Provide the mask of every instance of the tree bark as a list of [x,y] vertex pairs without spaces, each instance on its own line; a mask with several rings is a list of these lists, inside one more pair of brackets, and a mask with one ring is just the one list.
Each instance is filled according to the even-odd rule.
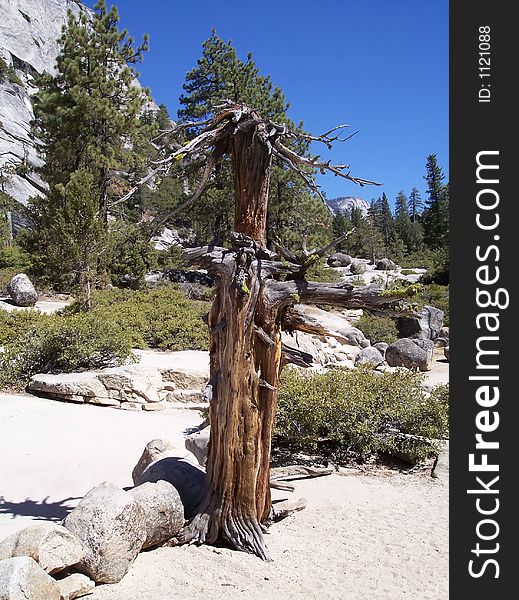
[[[230,154],[235,188],[235,224],[234,247],[227,249],[210,246],[185,250],[186,258],[207,268],[215,276],[217,287],[216,296],[207,319],[211,334],[210,351],[210,368],[212,391],[210,406],[211,427],[204,498],[193,520],[182,532],[180,541],[186,543],[213,543],[223,539],[235,548],[256,554],[265,560],[270,560],[263,535],[272,512],[270,489],[271,441],[282,362],[292,361],[307,366],[312,356],[281,345],[281,328],[314,330],[317,326],[289,309],[298,302],[334,304],[350,307],[374,307],[381,310],[387,306],[394,306],[399,300],[380,296],[376,287],[368,286],[362,290],[350,286],[332,286],[304,281],[304,276],[312,260],[322,255],[319,251],[303,252],[301,261],[289,252],[283,261],[265,246],[268,196],[272,155],[282,158],[307,181],[309,176],[297,164],[329,170],[342,177],[363,185],[372,182],[351,177],[345,165],[334,166],[299,157],[279,142],[281,137],[297,135],[285,127],[263,119],[253,110],[245,106],[228,103],[196,137],[172,154],[168,161],[213,147],[209,167],[205,170],[200,190],[211,174],[214,161],[225,153]],[[317,139],[328,144],[336,138],[329,135],[334,129]],[[295,277],[292,281],[279,281],[286,275]],[[191,199],[182,204],[184,209],[190,205]]]
[[[220,271],[216,296],[209,315],[208,324],[212,332],[210,348],[211,363],[210,367],[213,392],[210,408],[211,431],[207,467],[205,498],[195,518],[185,532],[185,540],[199,543],[226,540],[235,548],[256,554],[268,561],[269,557],[263,538],[264,526],[271,512],[270,479],[271,438],[274,421],[282,350],[280,325],[276,309],[266,302],[261,268],[256,256],[255,243],[235,249],[226,269]],[[236,231],[263,248],[265,237],[268,190],[271,159],[263,145],[255,142],[255,130],[249,130],[232,137],[231,151],[236,195]],[[217,249],[213,256],[225,254]]]

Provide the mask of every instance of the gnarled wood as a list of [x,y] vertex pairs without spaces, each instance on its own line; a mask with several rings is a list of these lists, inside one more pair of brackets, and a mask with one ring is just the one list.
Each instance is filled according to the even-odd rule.
[[[347,165],[335,165],[299,156],[283,144],[281,140],[299,135],[285,127],[263,118],[247,106],[225,102],[212,121],[203,123],[201,131],[189,142],[160,162],[166,171],[174,160],[208,153],[211,158],[202,178],[202,184],[208,180],[215,161],[225,153],[230,155],[235,187],[235,230],[231,248],[204,247],[185,250],[188,259],[205,267],[216,277],[217,291],[207,321],[211,333],[210,350],[211,394],[210,409],[210,432],[204,497],[191,523],[183,530],[179,541],[185,543],[212,543],[223,539],[235,548],[256,554],[266,560],[270,560],[263,536],[271,517],[280,518],[304,507],[302,502],[272,509],[270,486],[271,441],[282,363],[293,360],[308,366],[312,356],[281,345],[281,326],[297,328],[293,312],[287,309],[299,302],[312,302],[351,307],[396,308],[397,300],[381,296],[376,287],[354,288],[350,285],[336,286],[305,282],[304,276],[312,261],[322,256],[327,248],[310,252],[304,250],[300,257],[288,252],[281,252],[281,258],[290,258],[288,263],[265,247],[267,205],[272,155],[299,173],[316,190],[306,167],[328,171],[362,185],[373,182],[351,176]],[[342,126],[315,139],[328,144],[338,139],[336,133]],[[292,276],[292,281],[279,281],[285,276]]]

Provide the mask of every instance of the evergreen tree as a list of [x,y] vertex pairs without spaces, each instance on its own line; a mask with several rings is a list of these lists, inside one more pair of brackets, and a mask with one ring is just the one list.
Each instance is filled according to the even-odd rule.
[[[335,239],[340,237],[349,231],[353,228],[352,222],[348,211],[339,211],[334,215],[332,224],[333,234],[333,238]],[[344,242],[336,246],[337,251],[350,252],[351,242],[348,237]]]
[[10,175],[3,168],[0,172],[0,250],[12,244],[11,213],[12,208],[14,204],[14,199],[5,191],[7,182],[8,182]]
[[[270,77],[261,75],[250,53],[245,62],[240,59],[230,42],[224,42],[213,29],[210,38],[203,43],[202,55],[194,69],[187,74],[183,94],[180,99],[179,121],[188,122],[208,119],[213,113],[216,106],[226,99],[244,103],[259,110],[263,116],[286,124],[293,129],[301,129],[295,126],[286,115],[288,104],[281,89],[273,86]],[[331,217],[323,203],[308,193],[306,185],[293,173],[274,158],[271,179],[268,209],[268,220],[267,241],[269,245],[275,240],[284,245],[299,247],[305,231],[312,231],[311,217],[318,213],[318,223],[326,223],[325,226],[313,230],[319,239],[330,233]],[[200,203],[201,207],[190,211],[190,218],[200,241],[222,241],[234,227],[233,206],[233,184],[228,163],[225,159],[220,164]],[[309,144],[305,142],[298,142],[293,148],[299,153],[307,153]]]
[[366,244],[365,235],[364,220],[361,209],[357,207],[353,207],[351,211],[351,222],[352,226],[355,230],[354,234],[348,238],[348,247],[351,254],[356,257],[364,255]]
[[438,164],[436,154],[432,154],[427,157],[425,181],[427,181],[427,190],[428,198],[426,208],[423,215],[424,241],[429,248],[436,249],[448,247],[449,234],[449,193],[448,186],[443,183],[445,177],[441,168]]
[[[119,195],[125,184],[117,174],[135,171],[144,163],[145,153],[140,151],[150,134],[150,128],[140,117],[148,99],[147,92],[134,84],[136,73],[134,65],[140,61],[147,48],[147,37],[138,49],[126,30],[119,31],[117,24],[119,19],[115,6],[108,10],[104,0],[98,0],[92,18],[83,12],[77,17],[70,11],[59,44],[55,76],[45,73],[36,80],[39,90],[33,99],[35,116],[33,131],[42,142],[42,155],[46,163],[40,172],[48,186],[47,194],[29,204],[29,214],[33,222],[33,229],[27,243],[42,257],[47,255],[57,260],[39,261],[46,275],[57,284],[72,280],[83,289],[83,294],[88,295],[88,289],[94,281],[98,284],[103,280],[107,257],[105,252],[99,252],[94,276],[93,267],[85,257],[65,260],[75,230],[79,234],[83,227],[92,248],[98,249],[107,235],[110,194]],[[79,198],[87,203],[83,210],[78,206]],[[88,186],[80,195],[79,182]],[[70,234],[61,235],[57,223]],[[93,234],[99,235],[99,245],[92,238]],[[96,195],[96,212],[93,206],[93,195]]]
[[377,227],[383,238],[387,249],[389,249],[395,238],[395,231],[394,220],[388,198],[384,192],[382,196],[378,201],[379,210],[378,211],[378,220]]
[[373,264],[385,255],[387,255],[387,247],[385,239],[380,229],[381,209],[381,202],[373,201],[367,215],[363,220],[360,228],[362,244],[362,255],[371,260]]
[[412,221],[409,213],[407,197],[403,191],[400,191],[396,198],[395,207],[395,227],[397,235],[403,241],[405,253],[409,253],[417,251],[421,245],[423,236],[420,223]]
[[32,253],[38,262],[41,272],[47,275],[50,282],[61,287],[77,290],[80,300],[86,308],[90,307],[90,293],[99,283],[98,265],[105,262],[110,248],[110,237],[99,209],[99,190],[94,175],[86,169],[78,169],[70,177],[63,191],[58,210],[50,212],[44,198],[33,199],[33,215],[38,225],[38,237],[30,237]]
[[409,215],[413,223],[417,221],[420,214],[423,208],[424,204],[419,191],[415,186],[411,192],[409,198]]

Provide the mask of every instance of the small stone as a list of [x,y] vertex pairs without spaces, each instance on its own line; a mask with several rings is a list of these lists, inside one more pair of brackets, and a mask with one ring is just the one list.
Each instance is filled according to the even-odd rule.
[[60,600],[61,598],[59,587],[53,578],[48,575],[38,564],[33,558],[25,556],[0,560],[0,600]]
[[142,405],[143,410],[148,411],[160,411],[164,410],[168,407],[168,403],[165,401],[160,401],[162,402],[147,403]]
[[119,407],[120,409],[124,410],[141,411],[143,408],[143,404],[134,402],[122,402]]
[[52,523],[43,522],[38,524],[29,526],[14,533],[0,542],[0,560],[16,557],[27,556],[33,558],[48,574],[54,574],[64,570],[78,563],[84,557],[84,550],[79,539],[62,526]]
[[90,578],[83,574],[75,573],[57,581],[58,586],[61,594],[61,600],[73,600],[93,593],[95,587],[95,583]]

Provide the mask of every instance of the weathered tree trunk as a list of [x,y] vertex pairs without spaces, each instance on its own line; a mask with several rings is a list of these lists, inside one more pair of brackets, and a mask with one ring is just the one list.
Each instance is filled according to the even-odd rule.
[[[271,509],[269,478],[270,472],[271,435],[274,421],[281,356],[281,334],[276,312],[265,300],[262,277],[253,247],[238,248],[233,271],[221,276],[209,318],[211,332],[211,377],[213,392],[210,411],[211,431],[206,481],[207,485],[205,500],[190,528],[195,540],[213,542],[222,537],[238,549],[256,553],[264,559],[269,559],[262,534]],[[256,242],[254,249],[264,245],[271,158],[263,145],[255,142],[254,128],[233,137],[231,149],[236,199],[235,230]]]
[[[222,110],[209,122],[200,123],[202,129],[198,136],[173,153],[164,163],[213,148],[198,189],[190,200],[182,204],[183,211],[199,197],[217,162],[225,154],[230,154],[235,188],[235,223],[234,246],[229,249],[212,246],[185,249],[187,259],[207,267],[216,278],[217,292],[209,316],[212,396],[210,407],[211,432],[206,470],[206,487],[204,497],[195,517],[182,533],[180,541],[198,543],[226,540],[235,548],[269,559],[263,536],[271,511],[270,480],[271,439],[274,422],[281,364],[290,360],[308,367],[308,354],[281,346],[281,327],[323,333],[324,328],[291,307],[298,302],[320,303],[348,307],[369,307],[381,311],[398,307],[400,298],[380,295],[377,286],[354,287],[347,284],[333,286],[305,281],[305,275],[309,267],[344,237],[321,249],[308,252],[305,247],[300,257],[280,247],[278,255],[265,247],[268,195],[272,157],[275,156],[297,172],[312,187],[312,181],[301,166],[326,170],[362,185],[373,182],[352,177],[344,164],[336,166],[299,156],[281,143],[282,138],[298,136],[286,127],[264,119],[253,110],[243,105],[224,103]],[[331,135],[342,125],[315,139],[329,145],[338,137]]]

